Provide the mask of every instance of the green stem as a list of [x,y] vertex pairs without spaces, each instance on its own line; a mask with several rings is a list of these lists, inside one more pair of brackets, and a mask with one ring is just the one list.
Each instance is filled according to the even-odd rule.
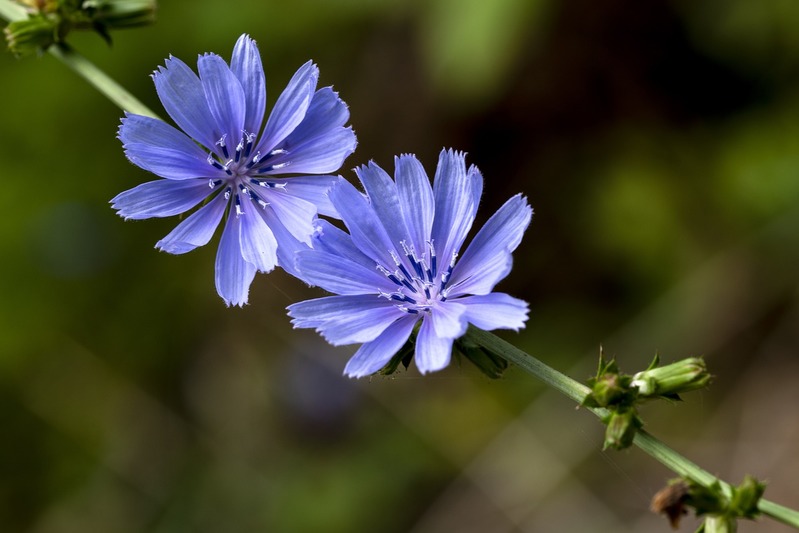
[[[493,334],[471,326],[465,335],[471,341],[499,355],[580,404],[589,392],[589,388],[545,364],[534,357],[519,349]],[[634,442],[640,449],[676,473],[707,486],[717,481],[729,494],[730,485],[714,476],[678,453],[644,430],[637,432]],[[767,500],[761,498],[757,506],[763,514],[799,530],[799,512]],[[603,409],[588,409],[600,417],[607,412]]]
[[[156,114],[96,66],[65,43],[49,47],[48,52],[60,60],[123,110],[136,114],[159,118]],[[0,0],[0,17],[10,22],[26,19],[27,14],[23,7],[8,0]]]
[[160,118],[130,93],[84,57],[75,51],[65,43],[50,47],[49,51],[51,55],[55,56],[123,110],[132,113],[156,118]]

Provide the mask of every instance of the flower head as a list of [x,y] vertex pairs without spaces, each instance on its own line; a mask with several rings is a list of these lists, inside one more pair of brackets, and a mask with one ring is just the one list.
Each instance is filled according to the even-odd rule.
[[449,150],[441,152],[433,187],[419,161],[413,155],[402,155],[395,159],[395,181],[374,162],[355,170],[366,191],[365,196],[342,179],[328,194],[348,229],[349,235],[323,220],[312,250],[298,252],[296,265],[302,278],[337,295],[292,304],[288,309],[296,328],[315,328],[333,345],[364,343],[346,365],[345,374],[355,377],[370,375],[383,368],[405,344],[418,324],[414,359],[421,373],[440,370],[449,364],[453,341],[465,333],[469,323],[486,330],[501,328],[519,330],[527,319],[527,303],[503,293],[492,292],[495,285],[511,271],[512,255],[532,217],[532,210],[522,195],[511,197],[489,220],[459,257],[459,252],[472,225],[482,191],[483,179],[476,167],[466,168],[463,154]]
[[336,215],[324,192],[337,180],[333,176],[295,175],[337,172],[346,157],[353,152],[357,141],[351,128],[343,127],[350,117],[347,107],[329,87],[317,90],[318,68],[310,61],[299,68],[278,99],[261,132],[266,104],[265,78],[257,46],[246,34],[237,40],[229,66],[218,54],[202,54],[198,60],[199,77],[181,60],[171,57],[153,75],[157,93],[166,111],[183,132],[157,119],[128,113],[118,131],[129,161],[165,179],[145,183],[116,196],[111,202],[119,215],[133,220],[181,214],[207,201],[155,245],[161,250],[178,255],[208,243],[221,220],[227,215],[216,259],[216,290],[228,305],[244,305],[256,271],[270,272],[277,264],[291,271],[293,253],[310,243],[317,213]]

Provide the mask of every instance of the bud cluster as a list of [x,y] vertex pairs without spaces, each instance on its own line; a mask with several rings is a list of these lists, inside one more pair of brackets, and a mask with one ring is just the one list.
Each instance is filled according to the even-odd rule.
[[622,373],[615,360],[606,361],[600,350],[599,366],[596,376],[587,381],[591,391],[582,402],[583,407],[604,408],[608,412],[602,417],[607,426],[604,448],[624,449],[631,445],[637,431],[642,427],[643,423],[638,414],[637,405],[643,401],[658,398],[680,400],[679,394],[707,386],[711,379],[703,359],[699,358],[689,358],[661,367],[657,354],[647,369],[632,375]]
[[706,486],[688,478],[673,479],[653,497],[650,508],[653,512],[666,515],[672,527],[676,529],[679,525],[680,518],[687,513],[692,507],[697,517],[704,516],[705,520],[696,533],[734,533],[737,529],[737,520],[742,519],[754,519],[760,514],[758,503],[764,492],[765,485],[747,474],[740,486],[725,490],[718,481]]
[[69,32],[73,30],[92,30],[97,32],[110,44],[109,30],[141,26],[153,23],[155,19],[156,0],[17,0],[27,9],[28,18],[10,23],[4,30],[9,49],[18,56],[23,56],[42,52],[54,44],[63,42]]

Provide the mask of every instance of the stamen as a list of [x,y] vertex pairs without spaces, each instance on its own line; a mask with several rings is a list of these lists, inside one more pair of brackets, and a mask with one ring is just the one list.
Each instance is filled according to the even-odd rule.
[[376,268],[382,272],[388,279],[400,287],[403,283],[393,274],[387,269],[380,264],[376,264]]
[[399,305],[396,307],[400,310],[409,314],[419,314],[419,311],[416,309],[410,308],[406,306]]
[[244,157],[248,157],[250,153],[256,137],[256,134],[252,133],[249,133],[244,130],[244,135],[246,139],[246,143]]
[[292,163],[288,162],[284,162],[282,163],[275,164],[273,165],[269,165],[257,171],[258,174],[261,174],[284,168],[290,165]]
[[232,190],[230,187],[227,187],[224,193],[225,199],[229,201],[230,197]]
[[[260,156],[261,154],[259,150],[253,157],[252,159],[246,166],[247,169],[250,169],[257,164],[260,160]],[[250,150],[251,148],[252,147],[248,146],[247,150]]]
[[209,153],[207,158],[207,162],[211,165],[220,170],[228,170],[218,162],[212,153]]
[[226,159],[229,158],[229,153],[227,149],[225,139],[226,141],[227,134],[223,134],[221,138],[216,142],[216,145],[220,146]]
[[390,250],[389,252],[395,264],[399,269],[402,273],[405,279],[410,279],[413,277],[407,270],[399,258],[397,254],[394,250]]
[[430,278],[430,282],[437,273],[437,259],[433,239],[427,241],[430,251],[430,262],[431,260],[430,269],[431,273]]
[[235,196],[235,208],[237,217],[243,214],[244,214],[242,210],[241,205],[240,197],[237,193]]
[[213,189],[219,185],[223,183],[223,182],[224,181],[220,180],[209,179],[209,188]]

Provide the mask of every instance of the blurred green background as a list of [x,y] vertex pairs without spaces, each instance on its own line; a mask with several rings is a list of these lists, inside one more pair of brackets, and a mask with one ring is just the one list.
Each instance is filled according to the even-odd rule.
[[[648,1],[624,0],[384,0],[208,1],[162,2],[156,26],[116,33],[110,49],[95,35],[74,35],[71,43],[155,110],[162,111],[148,75],[171,53],[193,65],[196,54],[213,50],[228,59],[235,39],[246,31],[258,41],[267,72],[270,104],[298,66],[312,57],[322,70],[320,86],[333,85],[350,107],[360,145],[343,172],[372,159],[390,170],[395,153],[415,152],[431,173],[442,146],[465,150],[486,178],[480,223],[516,191],[527,194],[537,213],[516,256],[515,271],[498,288],[531,302],[528,329],[503,337],[580,380],[593,373],[600,344],[629,372],[644,368],[656,351],[664,362],[703,354],[717,379],[709,390],[689,394],[683,404],[650,404],[643,413],[648,429],[712,472],[737,484],[747,472],[769,482],[766,497],[799,508],[799,386],[799,3],[783,0]],[[493,382],[466,365],[421,378],[413,369],[393,377],[352,381],[340,376],[352,348],[331,348],[309,331],[292,331],[284,306],[321,293],[279,272],[257,277],[246,308],[226,309],[212,286],[215,244],[179,258],[155,251],[154,243],[174,227],[176,219],[124,222],[108,207],[109,198],[152,177],[126,161],[115,135],[121,112],[49,55],[18,60],[7,52],[0,55],[0,178],[0,532],[55,532],[611,532],[670,531],[665,519],[648,513],[649,498],[673,475],[640,451],[600,453],[603,428],[593,417],[516,369]],[[787,527],[763,520],[740,531],[788,531]],[[685,517],[682,530],[694,531],[697,521]]]

